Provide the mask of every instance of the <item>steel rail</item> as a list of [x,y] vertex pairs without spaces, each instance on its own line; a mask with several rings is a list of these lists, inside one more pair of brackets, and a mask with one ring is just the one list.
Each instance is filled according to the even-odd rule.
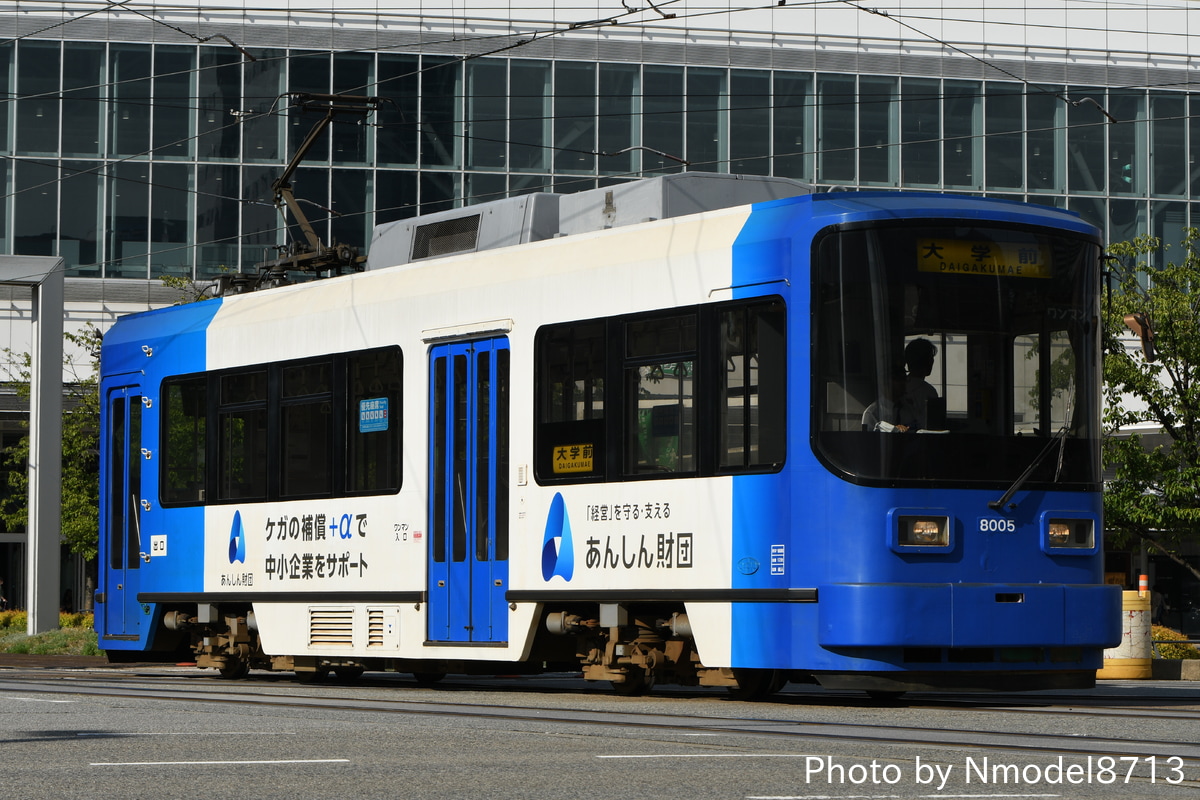
[[[760,717],[687,715],[610,709],[554,708],[532,706],[481,704],[426,699],[297,696],[293,683],[281,688],[287,695],[264,692],[239,692],[231,688],[139,686],[134,688],[124,682],[106,681],[106,686],[79,680],[11,679],[0,673],[0,694],[50,694],[222,705],[236,705],[366,713],[468,718],[498,721],[664,731],[698,732],[773,738],[779,740],[832,741],[914,746],[947,747],[963,750],[987,749],[1050,755],[1155,757],[1162,758],[1178,757],[1190,764],[1200,764],[1200,743],[1163,739],[1132,741],[1116,737],[1046,733],[934,728],[925,726],[777,720]],[[615,704],[626,705],[624,698],[613,698]]]

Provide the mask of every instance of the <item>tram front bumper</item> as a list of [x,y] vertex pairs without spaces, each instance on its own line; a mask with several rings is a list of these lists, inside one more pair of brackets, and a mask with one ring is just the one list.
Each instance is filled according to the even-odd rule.
[[832,584],[819,586],[818,643],[827,648],[856,647],[1113,647],[1121,642],[1121,588],[1112,585],[994,584]]

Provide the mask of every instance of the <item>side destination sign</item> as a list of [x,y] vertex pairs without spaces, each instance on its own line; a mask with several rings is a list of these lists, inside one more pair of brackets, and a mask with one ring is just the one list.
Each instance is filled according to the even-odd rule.
[[919,239],[917,245],[917,261],[919,271],[949,274],[970,274],[986,276],[1024,278],[1052,278],[1050,264],[1041,246],[1035,243],[1005,243],[948,239]]
[[594,449],[592,443],[558,446],[554,447],[553,472],[557,474],[589,472],[593,471]]

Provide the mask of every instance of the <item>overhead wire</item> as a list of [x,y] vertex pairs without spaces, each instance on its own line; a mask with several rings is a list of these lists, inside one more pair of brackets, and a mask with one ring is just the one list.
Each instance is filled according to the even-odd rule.
[[[27,38],[36,37],[51,30],[94,15],[110,10],[114,7],[121,6],[132,0],[109,0],[103,7],[84,13],[79,16],[61,20],[55,23],[19,36],[0,40],[0,47],[8,45]],[[69,4],[64,2],[64,6]]]
[[[576,182],[590,188],[598,181],[632,179],[651,173],[663,173],[677,171],[672,165],[663,167],[644,169],[633,172],[584,175],[576,174],[528,173],[529,177],[544,178],[548,181],[553,180],[560,188]],[[876,149],[880,146],[871,143],[835,148],[824,148],[820,150],[803,150],[769,154],[743,160],[755,160],[771,158],[810,157],[872,149]],[[944,145],[958,140],[967,141],[984,137],[1005,135],[1004,131],[957,137],[932,137],[928,139],[883,144],[884,149],[925,144],[937,144]],[[415,202],[407,205],[375,208],[341,215],[341,219],[348,221],[358,217],[401,210],[407,210],[432,204],[428,202]],[[197,247],[232,242],[242,237],[234,236],[187,244],[182,244],[177,248],[165,248],[156,250],[157,256]],[[1016,129],[1007,132],[1008,135],[1025,133],[1051,133],[1071,128],[1090,127],[1103,127],[1105,123],[1096,122],[1073,126],[1057,126],[1033,129]],[[252,231],[245,235],[268,236],[288,230],[289,226],[285,223],[272,228]],[[116,264],[128,259],[114,258],[92,264],[78,265],[80,269]],[[692,168],[728,164],[732,159],[726,158],[708,162],[695,162],[691,164]],[[973,193],[979,189],[948,187],[943,189],[925,188],[919,191],[943,191]],[[1024,194],[1025,189],[990,189],[986,193],[1008,195],[1015,191]],[[251,202],[244,199],[206,193],[222,199],[244,203]],[[468,206],[470,201],[486,195],[462,195],[460,199]],[[320,226],[333,224],[335,220],[323,220],[315,224]],[[132,181],[155,187],[154,181]],[[1164,121],[1196,117],[1164,118]],[[1055,192],[1048,192],[1047,197],[1057,196]],[[869,181],[866,186],[881,186]],[[830,181],[818,181],[817,186]],[[257,205],[272,205],[260,201]],[[271,245],[263,245],[265,249],[270,249]],[[585,151],[567,150],[572,153]],[[1039,195],[1035,190],[1030,196]],[[130,258],[142,258],[142,254]]]
[[[468,44],[474,42],[484,42],[500,39],[510,39],[524,35],[535,37],[505,44],[493,49],[461,56],[446,56],[447,62],[389,78],[385,82],[399,80],[430,70],[443,68],[452,64],[476,59],[528,45],[549,35],[559,35],[607,25],[643,28],[656,26],[658,18],[647,21],[618,22],[621,17],[644,13],[647,9],[629,9],[624,13],[585,22],[535,30],[527,34],[509,33],[470,37],[453,37],[436,40],[432,40],[381,47],[370,47],[324,51],[314,51],[340,54],[360,52],[364,53],[396,51],[407,48],[423,49],[448,44]],[[944,40],[920,30],[901,19],[907,15],[868,8],[849,0],[812,0],[780,6],[777,0],[763,5],[754,5],[677,15],[673,15],[672,19],[683,20],[712,15],[731,15],[744,12],[768,10],[775,11],[792,11],[804,7],[848,5],[864,12],[888,18],[927,39],[952,49],[989,67],[995,66],[991,62],[976,56]],[[164,73],[96,84],[89,86],[73,87],[70,91],[77,92],[132,83],[184,73]],[[255,61],[288,60],[299,57],[307,57],[307,53],[299,52],[272,59],[266,56],[254,56]],[[201,72],[211,69],[222,69],[237,66],[233,64],[212,64],[198,66],[185,72]],[[125,5],[133,0],[121,0],[107,4],[106,8],[87,13],[98,13],[117,5],[137,13],[133,8]],[[1037,82],[1030,82],[1001,67],[994,67],[1015,81],[1033,85]],[[6,100],[31,99],[42,97],[62,96],[54,91]],[[664,0],[657,8],[672,5],[684,0]],[[403,19],[409,16],[416,18],[428,17],[432,15],[393,15]],[[56,23],[55,27],[67,24],[83,16]],[[12,42],[35,34],[29,33],[6,41]],[[1074,0],[1080,4],[1088,0]],[[1177,86],[1181,84],[1173,83],[1164,85]],[[194,34],[184,33],[198,39]],[[543,25],[554,25],[544,21]],[[346,11],[340,8],[338,14]],[[508,22],[502,19],[495,22]],[[979,20],[963,20],[973,22]]]
[[[436,13],[427,10],[408,14],[399,9],[381,11],[378,5],[301,8],[293,5],[287,10],[293,15],[311,15],[329,18],[333,17],[395,20],[416,19],[466,24],[469,16],[470,23],[502,25],[514,23],[545,22],[545,17],[532,16],[546,11],[545,6],[531,4],[527,6],[507,4],[508,17],[487,16],[496,6],[471,9],[463,5],[459,14]],[[1060,3],[1022,3],[1021,10],[1025,12],[1068,12],[1074,7],[1095,7],[1093,11],[1117,15],[1132,13],[1144,15],[1154,11],[1191,11],[1195,5],[1186,0],[1170,3],[1131,2],[1123,4],[1107,0],[1071,0],[1070,7]],[[1000,17],[983,17],[989,8],[985,2],[971,7],[959,5],[949,9],[934,3],[924,7],[935,13],[923,18],[931,21],[1056,29],[1065,27],[1036,22],[1012,22]],[[776,0],[768,6],[789,12],[796,9],[808,9],[840,4],[841,0],[785,0],[782,5]],[[269,14],[280,12],[279,6],[255,6],[247,4],[238,6],[237,10],[246,14]],[[135,3],[131,0],[123,0],[85,13],[89,15],[108,10],[109,5],[119,5],[131,12],[139,5],[156,8],[152,3]],[[742,7],[718,7],[688,15],[692,17],[703,15],[737,13]],[[55,8],[98,5],[84,0],[66,0],[54,4]],[[1113,33],[1159,33],[1142,29],[1104,28]],[[921,7],[907,4],[903,16],[916,17]],[[175,6],[176,16],[189,15],[195,10]],[[669,0],[657,3],[659,8],[675,4],[681,0]],[[532,17],[524,19],[513,17],[516,12],[528,12]],[[61,21],[50,27],[57,27],[83,17],[82,16]],[[956,17],[946,13],[961,10],[968,16]],[[1172,29],[1161,32],[1174,35],[1180,31]],[[630,11],[628,2],[622,4]]]
[[[642,27],[648,27],[654,24],[661,19],[668,19],[667,15],[661,11],[661,7],[672,5],[680,1],[678,0],[668,0],[652,8],[659,16],[650,21],[645,21],[633,23],[619,23],[615,21],[619,18],[635,14],[645,13],[648,9],[633,9],[626,5],[624,8],[626,9],[625,13],[613,15],[609,17],[572,24],[564,28],[560,26],[546,31],[540,32],[540,35],[525,34],[526,38],[521,38],[514,42],[509,41],[498,47],[476,53],[455,57],[451,56],[446,58],[447,60],[439,63],[435,63],[428,66],[423,66],[417,70],[397,76],[393,76],[390,80],[399,80],[412,77],[433,69],[440,69],[452,65],[495,54],[504,52],[521,47],[552,35],[560,35],[564,33],[579,31],[590,27],[602,25],[612,25],[621,24],[627,26],[636,25]],[[724,9],[680,15],[678,19],[683,19],[714,14],[731,14],[747,10],[759,10],[767,8],[773,8],[776,6],[757,6],[735,9]],[[532,143],[532,146],[538,146],[549,150],[556,151],[578,152],[600,157],[608,154],[602,153],[595,151],[573,150],[570,148],[560,148],[545,144]],[[239,119],[237,122],[215,129],[202,132],[193,137],[164,145],[158,147],[169,146],[173,146],[182,141],[187,141],[191,139],[197,139],[204,136],[208,136],[237,124],[243,120]],[[75,19],[81,19],[86,16],[106,10],[110,10],[114,6],[123,4],[117,3],[110,3],[103,8],[62,22],[42,30],[48,30],[52,27],[58,27],[59,25],[66,24]],[[128,156],[115,160],[109,160],[106,166],[119,163],[132,159],[140,158],[153,153],[156,148],[141,154]],[[853,3],[848,2],[848,0],[828,0],[828,2],[807,3],[801,4],[807,6],[830,5],[836,3],[844,3],[865,10]],[[478,37],[479,40],[491,40],[500,39],[511,40],[516,34],[509,33],[505,34],[485,37]],[[197,67],[195,71],[203,69],[209,69],[236,66],[235,64],[216,64]],[[1025,84],[1032,88],[1033,84],[1024,80],[1012,73],[1002,69],[1000,71],[1012,78]],[[130,79],[131,82],[145,81],[165,77],[162,75],[154,75]],[[475,39],[464,39],[457,37],[452,37],[444,41],[460,44]],[[243,198],[235,198],[219,195],[211,195],[229,200],[234,200],[241,203],[253,202]],[[299,57],[304,57],[304,53],[290,53],[280,57],[282,59],[289,59]],[[845,149],[859,149],[863,147],[873,147],[876,145],[863,145],[855,148],[839,148],[835,150],[826,149],[821,152],[834,152]],[[423,42],[418,45],[406,45],[398,47],[412,46],[421,48],[425,48],[429,46],[429,42]],[[472,138],[467,134],[458,134],[456,133],[452,135],[469,140]],[[901,144],[913,144],[913,142],[895,143],[889,143],[885,146],[898,146]],[[849,101],[857,105],[863,105],[862,101],[853,98]],[[599,114],[589,116],[598,120],[603,119],[605,115]],[[83,91],[82,87],[73,87],[69,92],[76,92]],[[774,157],[788,157],[789,154],[784,154],[774,153]],[[375,51],[380,50],[380,48],[364,48],[364,51]],[[506,141],[502,143],[521,145],[519,142]],[[40,187],[27,187],[21,191],[25,191]],[[451,121],[455,124],[462,122],[462,120]],[[1021,133],[1023,130],[1017,130],[1012,133]],[[617,116],[625,117],[630,115],[622,114]],[[996,135],[996,132],[989,132],[989,135]],[[927,37],[937,41],[941,42],[934,37]],[[480,141],[486,141],[478,137],[474,137]],[[26,97],[14,99],[31,99]],[[335,51],[338,52],[354,52],[352,51]],[[798,5],[794,5],[790,8],[796,8]],[[914,29],[914,32],[920,33],[921,32]],[[54,93],[47,93],[48,97]],[[195,192],[198,194],[206,194],[201,192]],[[389,49],[399,49],[397,48],[386,48]],[[102,83],[100,86],[107,85]],[[186,34],[186,31],[180,31]],[[964,55],[970,55],[965,52]],[[185,72],[190,72],[193,70],[189,70]],[[939,142],[944,139],[938,139]],[[889,100],[885,102],[893,102]]]
[[[991,136],[1015,135],[1033,133],[1041,133],[1091,127],[1096,127],[1102,123],[1085,123],[1077,125],[1056,126],[1047,128],[1016,128],[1006,131],[993,130],[983,133],[957,137],[938,136],[922,140],[909,140],[880,144],[861,144],[836,148],[827,148],[766,154],[762,156],[739,159],[726,158],[716,162],[694,163],[690,166],[697,167],[726,164],[734,160],[757,160],[763,158],[791,158],[799,156],[809,157],[872,149],[880,147],[890,148],[926,144],[945,144],[957,140],[964,141]],[[266,207],[273,207],[272,203],[243,196],[236,197],[197,189],[182,190],[178,187],[161,184],[149,180],[141,181],[124,176],[118,177],[108,170],[113,165],[139,157],[129,156],[88,170],[80,170],[66,177],[25,188],[21,191],[30,191],[90,172],[128,182],[143,183],[149,186],[155,186],[238,203],[245,205],[258,205]],[[597,180],[618,180],[624,177],[632,177],[638,173],[629,174],[557,175],[552,171],[541,173],[528,173],[532,177],[544,177],[547,181],[554,180],[560,185],[565,181],[581,181],[593,183]],[[507,139],[495,140],[456,133],[456,137],[507,145],[539,146],[547,150],[576,153],[597,156],[602,155],[596,151],[576,148],[557,147],[553,145],[515,142]],[[35,159],[21,159],[28,162],[36,163],[52,169],[56,168],[56,162],[48,163]],[[1192,118],[1196,115],[1182,115],[1175,117],[1160,117],[1160,121]],[[378,208],[359,212],[363,214],[386,212],[388,208]],[[217,243],[225,240],[214,240],[184,246],[189,247]],[[270,234],[271,230],[263,229],[248,233],[255,235]],[[109,259],[96,264],[116,263],[125,259]],[[289,225],[283,224],[274,229],[274,233],[287,229]],[[457,173],[463,170],[461,166],[451,166],[451,171]],[[641,173],[658,171],[654,168],[644,167]],[[475,198],[464,195],[461,199],[465,202]],[[317,170],[325,167],[315,166],[309,169]],[[853,100],[848,100],[846,105],[855,104]],[[267,164],[262,164],[262,168],[272,168]],[[327,220],[318,224],[333,224]],[[354,215],[342,215],[347,219]],[[173,162],[167,162],[173,166],[178,165]],[[887,99],[879,102],[892,102]]]
[[[1080,30],[1078,25],[1052,25],[1045,23],[983,17],[987,7],[981,4],[975,14],[962,17],[946,16],[946,9],[937,6],[937,16],[920,16],[911,5],[904,11],[887,11],[886,16],[895,19],[920,19],[941,24],[983,25],[1070,31]],[[686,13],[673,13],[667,20],[680,21],[711,16],[732,16],[743,12],[768,10],[782,14],[843,4],[846,0],[775,0],[762,4],[717,8]],[[378,20],[412,20],[439,21],[451,25],[468,23],[466,16],[456,16],[424,12],[414,13],[380,12],[378,7],[323,9],[298,9],[293,6],[288,10],[293,14],[315,14],[330,18],[356,16]],[[131,0],[120,0],[72,18],[60,21],[44,29],[8,39],[0,45],[22,39],[116,7],[145,17],[156,24],[164,24],[197,41],[202,37],[149,16],[138,10]],[[472,24],[510,25],[527,24],[539,26],[535,30],[558,24],[546,19],[515,20],[510,17],[490,17],[477,15],[470,18]],[[684,0],[664,0],[658,4],[639,9],[623,4],[627,14],[645,13],[652,8],[661,15],[638,23],[620,22],[622,26],[655,27],[665,20],[659,9],[679,3]],[[1142,29],[1103,27],[1092,30],[1121,34],[1176,36],[1181,32],[1176,29],[1153,31]],[[1144,13],[1150,10],[1193,11],[1194,5],[1183,2],[1175,5],[1167,4],[1130,4],[1130,10]],[[511,32],[478,36],[455,36],[440,43],[466,43],[497,38],[509,38],[520,34]],[[568,24],[568,30],[580,30],[611,25],[613,17]],[[1027,13],[1045,10],[1066,11],[1064,6],[1057,4],[1044,6],[1024,4],[1021,9]],[[246,13],[279,13],[279,8],[246,6],[238,9]],[[1114,14],[1112,0],[1096,4]],[[91,5],[74,0],[66,0],[60,6]],[[1090,4],[1090,0],[1072,0],[1073,5],[1085,6]],[[417,45],[423,47],[438,43],[423,41]],[[542,11],[546,9],[531,6],[529,10]],[[783,31],[775,30],[776,35],[789,35]],[[363,52],[382,48],[362,48]],[[676,26],[665,26],[668,30],[679,28]]]
[[[150,150],[114,156],[91,155],[53,161],[46,161],[37,157],[15,157],[23,163],[34,163],[54,169],[60,160],[64,167],[72,163],[94,161],[101,158],[105,162],[88,169],[75,170],[70,177],[91,173],[125,180],[106,170],[111,166],[132,161],[147,164],[153,163],[178,165],[178,161],[152,162],[140,160],[161,149],[166,149],[219,134],[231,129],[248,120],[282,115],[270,110],[247,117],[239,117],[225,125],[216,127],[191,136],[159,144]],[[948,97],[959,99],[973,99],[992,96],[986,93],[954,94],[923,94],[916,98],[896,98],[888,95],[877,100],[864,99],[859,95],[847,95],[843,102],[830,102],[827,94],[819,100],[810,96],[803,107],[828,109],[840,107],[861,107],[876,104],[888,106],[916,101],[943,101]],[[608,157],[618,153],[606,153],[594,148],[565,147],[545,142],[515,140],[511,138],[499,139],[454,131],[448,135],[468,143],[473,141],[519,147],[532,147],[549,151]],[[643,110],[609,114],[580,114],[579,119],[602,121],[607,118],[630,119],[660,115],[673,115],[679,111],[650,112]],[[573,119],[577,117],[551,114],[547,116],[533,117],[528,116],[495,118],[484,121],[489,124],[502,123],[509,126],[513,123],[546,122],[552,120]],[[1044,129],[1020,127],[1007,130],[989,130],[976,136],[998,136],[1037,132]],[[736,112],[762,111],[772,112],[784,107],[776,103],[768,102],[761,105],[738,105]],[[192,194],[211,196],[247,204],[273,205],[266,202],[187,189]],[[478,121],[469,116],[444,120],[442,124],[458,127]],[[48,181],[12,192],[4,197],[12,197],[21,192],[32,191],[52,184],[56,181]],[[820,152],[836,152],[880,146],[871,144],[854,147],[824,148]],[[357,123],[334,120],[334,126],[358,127]],[[1064,131],[1080,127],[1088,127],[1088,122],[1056,128]],[[906,140],[883,143],[888,147],[916,143]],[[691,113],[726,113],[734,109],[717,109]],[[422,123],[391,123],[415,129]],[[1155,121],[1168,121],[1184,117],[1156,117]],[[370,127],[387,128],[390,123],[371,123]],[[775,153],[779,157],[795,156],[800,153]],[[939,142],[957,138],[976,138],[972,137],[940,137]],[[253,166],[259,162],[238,162],[242,166]],[[348,168],[365,167],[369,165],[345,164]],[[261,166],[270,168],[278,165],[262,162]],[[1027,94],[1013,94],[1005,97],[1027,97]],[[666,153],[671,160],[680,161],[679,157]],[[182,163],[190,164],[190,159]]]
[[[885,143],[882,147],[889,148],[927,144],[945,144],[957,140],[968,140],[990,136],[1015,135],[1033,133],[1042,133],[1099,126],[1103,123],[1084,123],[1076,125],[1069,125],[1044,128],[1016,128],[1006,131],[991,130],[985,133],[956,137],[937,136],[922,140],[909,140]],[[553,180],[559,185],[577,181],[593,184],[598,180],[619,180],[624,177],[632,178],[641,173],[659,171],[653,168],[644,168],[636,173],[616,174],[576,175],[554,174],[553,171],[541,173],[529,173],[529,177]],[[786,158],[800,156],[808,157],[869,149],[876,149],[882,145],[875,144],[860,144],[836,148],[823,148],[819,151],[809,150],[775,153],[735,160],[756,160],[764,158]],[[235,197],[196,190],[187,190],[194,193],[249,205],[271,206],[272,204],[243,197]],[[531,146],[530,143],[513,142],[512,140],[494,140],[457,133],[453,136],[508,145]],[[565,148],[544,144],[536,145],[549,150],[595,155],[601,155],[595,151],[572,148]],[[289,227],[285,223],[272,230],[266,228],[249,233],[258,236],[285,230]],[[726,164],[735,159],[723,159],[713,162],[691,164],[698,167]],[[1195,115],[1182,115],[1174,117],[1159,117],[1159,121],[1167,121],[1194,118]],[[403,207],[365,210],[359,214],[381,213]],[[187,248],[226,241],[222,239],[181,246]],[[463,170],[461,166],[451,166],[451,171],[457,173]],[[465,195],[460,198],[465,202],[475,199],[473,196]],[[151,181],[134,181],[145,183],[150,186],[161,185]],[[124,259],[108,259],[105,263],[115,263]],[[326,220],[318,224],[332,224],[332,221]],[[357,214],[349,214],[342,217],[348,219]],[[859,104],[850,99],[847,104]],[[178,190],[178,187],[167,186],[166,188]],[[312,167],[314,171],[325,167]],[[53,163],[44,165],[53,168]],[[893,102],[888,99],[879,102]],[[265,169],[271,165],[262,164]],[[969,188],[962,191],[974,191]],[[55,182],[51,181],[41,186]]]

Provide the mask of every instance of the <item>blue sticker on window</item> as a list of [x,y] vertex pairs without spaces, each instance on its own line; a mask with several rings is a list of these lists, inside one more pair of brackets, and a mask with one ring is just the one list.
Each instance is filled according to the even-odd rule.
[[388,398],[363,399],[359,402],[359,422],[358,429],[360,433],[387,431],[389,426],[388,409]]

